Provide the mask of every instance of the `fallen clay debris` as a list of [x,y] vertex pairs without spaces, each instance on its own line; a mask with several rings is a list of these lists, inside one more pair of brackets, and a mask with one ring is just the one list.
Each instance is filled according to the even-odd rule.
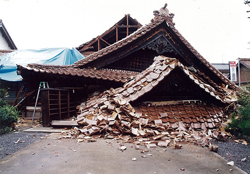
[[[85,104],[81,104],[78,108],[80,113],[77,117],[77,122],[79,126],[68,132],[62,132],[62,138],[77,138],[79,142],[94,142],[99,138],[121,140],[125,143],[134,143],[134,148],[141,151],[143,146],[149,149],[157,147],[164,147],[173,146],[174,149],[182,149],[181,142],[192,143],[204,147],[209,147],[209,150],[217,152],[219,147],[211,145],[210,140],[214,139],[220,141],[226,141],[230,134],[220,131],[220,127],[227,118],[221,111],[215,112],[214,105],[207,109],[204,105],[200,108],[196,105],[182,103],[179,109],[182,107],[183,113],[180,111],[176,112],[178,109],[175,102],[163,102],[143,103],[141,106],[147,105],[143,108],[148,112],[142,112],[142,110],[132,106],[130,103],[149,91],[156,85],[174,68],[178,66],[188,74],[193,74],[175,59],[158,56],[153,64],[139,76],[127,83],[122,87],[105,91],[99,95],[95,95],[88,99]],[[157,114],[153,108],[159,107],[163,108],[163,105],[167,107],[172,108],[171,112],[175,112],[175,114],[167,113],[164,109]],[[199,82],[200,86],[210,86]],[[222,100],[222,96],[217,96],[217,98]],[[182,117],[178,117],[175,115],[182,115]],[[154,113],[150,115],[144,113]],[[190,77],[194,78],[195,74]],[[123,151],[126,149],[119,149]],[[124,146],[122,144],[120,148]]]
[[246,161],[246,157],[242,159],[241,158],[241,162],[245,162]]
[[227,165],[232,166],[234,166],[234,161],[231,161],[227,163]]
[[211,151],[218,152],[218,146],[217,146],[210,144],[209,147],[210,152]]
[[138,159],[136,158],[132,158],[132,161],[136,161]]

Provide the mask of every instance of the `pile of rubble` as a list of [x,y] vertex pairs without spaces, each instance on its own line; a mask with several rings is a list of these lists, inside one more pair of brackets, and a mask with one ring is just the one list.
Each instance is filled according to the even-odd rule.
[[[80,127],[76,127],[69,132],[65,134],[64,138],[77,138],[79,142],[87,141],[88,142],[94,142],[98,138],[102,138],[122,140],[125,143],[134,143],[135,149],[140,149],[141,145],[151,148],[158,146],[163,147],[172,146],[177,149],[181,148],[180,142],[187,142],[202,146],[209,146],[209,150],[213,151],[217,151],[218,147],[211,145],[209,140],[214,139],[226,141],[228,134],[215,129],[203,130],[195,130],[181,122],[176,123],[175,127],[169,126],[161,122],[161,119],[155,120],[151,119],[151,117],[138,112],[124,99],[117,97],[114,89],[106,91],[99,96],[95,96],[90,100],[88,100],[87,106],[83,106],[79,107],[81,114],[77,116],[77,121]],[[161,117],[165,117],[163,113]],[[121,144],[121,151],[123,146]]]
[[[176,148],[180,148],[179,142],[191,142],[198,145],[209,146],[209,140],[212,138],[225,141],[228,134],[216,130],[221,126],[221,123],[227,119],[221,108],[204,106],[200,107],[196,102],[193,106],[187,105],[182,105],[183,111],[179,109],[173,110],[174,104],[166,102],[160,103],[162,105],[171,105],[168,113],[167,108],[156,114],[147,114],[147,112],[143,112],[130,104],[140,97],[147,93],[156,86],[176,68],[181,69],[186,75],[192,81],[201,87],[207,93],[223,103],[229,102],[229,96],[227,92],[217,85],[209,85],[204,82],[195,71],[191,71],[176,59],[162,56],[154,57],[154,63],[148,68],[122,87],[105,91],[99,95],[93,97],[88,100],[85,106],[80,106],[77,118],[77,122],[80,128],[76,128],[72,131],[70,136],[80,139],[79,141],[94,141],[92,137],[96,137],[124,139],[125,137],[125,142],[144,143],[147,147],[164,146],[171,144]],[[210,146],[210,150],[217,151],[215,147]]]

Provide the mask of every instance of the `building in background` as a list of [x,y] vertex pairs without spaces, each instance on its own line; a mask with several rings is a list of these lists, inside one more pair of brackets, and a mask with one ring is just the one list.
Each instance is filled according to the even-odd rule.
[[237,81],[235,83],[239,86],[248,90],[250,90],[250,58],[239,58],[238,61],[239,59],[237,67]]
[[212,63],[213,66],[218,70],[226,77],[229,79],[229,63]]
[[[8,32],[2,20],[0,18],[0,56],[2,56],[8,53],[10,53],[16,50],[17,50],[17,48],[11,37]],[[8,90],[9,95],[6,98],[8,103],[9,103],[9,99],[11,100],[13,100],[9,98],[13,98],[12,96],[14,95],[20,86],[21,84],[21,82],[11,82],[4,80],[3,81],[0,77],[0,88],[2,88]],[[1,72],[3,67],[1,63],[0,68],[0,70]]]
[[9,34],[3,23],[3,22],[0,18],[0,56],[13,51],[13,50],[17,50],[17,48],[15,44]]

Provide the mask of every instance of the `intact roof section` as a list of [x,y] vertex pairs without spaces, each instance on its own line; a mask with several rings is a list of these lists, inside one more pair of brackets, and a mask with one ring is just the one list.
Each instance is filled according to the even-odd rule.
[[122,47],[123,47],[128,44],[135,40],[144,35],[156,27],[163,23],[166,23],[179,38],[190,51],[206,66],[215,74],[226,84],[230,86],[232,88],[237,90],[237,86],[233,83],[228,80],[225,76],[214,67],[203,57],[199,54],[197,50],[196,51],[192,45],[184,38],[174,26],[173,19],[173,14],[168,15],[170,16],[156,16],[149,24],[142,27],[133,33],[123,39],[116,42],[115,43],[88,56],[84,59],[74,63],[72,66],[77,67],[79,67],[102,57],[105,55],[109,54]]
[[3,36],[6,40],[8,44],[11,49],[16,50],[17,48],[11,37],[8,32],[1,19],[0,20],[0,30],[2,31],[3,35]]
[[74,68],[71,66],[67,66],[57,65],[59,66],[51,65],[31,64],[30,63],[27,67],[25,66],[18,65],[18,70],[26,70],[30,72],[46,74],[64,75],[69,76],[75,76],[88,78],[105,80],[119,82],[125,83],[135,77],[138,73],[136,72],[120,70],[102,69],[97,70],[95,69],[84,69]]
[[212,64],[216,69],[221,70],[228,70],[229,72],[229,63],[212,63]]
[[242,64],[248,68],[249,70],[250,68],[250,58],[240,58],[239,60],[241,64]]

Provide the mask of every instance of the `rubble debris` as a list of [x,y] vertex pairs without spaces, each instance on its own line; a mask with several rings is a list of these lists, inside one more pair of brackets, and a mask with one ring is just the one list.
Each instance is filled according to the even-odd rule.
[[[172,142],[174,150],[182,148],[180,144],[184,141],[205,147],[209,147],[209,143],[211,139],[215,139],[219,141],[226,141],[229,135],[220,131],[220,127],[228,118],[224,112],[222,107],[213,105],[209,105],[197,100],[168,101],[150,102],[150,101],[139,103],[139,105],[132,106],[131,103],[154,88],[160,82],[176,67],[180,69],[193,81],[208,93],[224,103],[228,101],[226,93],[223,89],[215,86],[211,86],[198,78],[199,75],[187,68],[176,59],[162,56],[157,56],[151,66],[123,86],[115,89],[112,88],[92,97],[87,100],[85,104],[78,106],[79,112],[77,119],[78,128],[71,129],[68,133],[64,133],[64,138],[78,138],[80,142],[84,140],[91,141],[83,137],[91,137],[111,139],[116,138],[128,143],[134,143],[134,148],[141,151],[140,147],[154,148],[158,146],[163,147],[168,147]],[[210,150],[217,152],[219,147],[214,146],[210,146]],[[221,92],[216,93],[217,90]]]
[[242,143],[244,145],[248,145],[247,141],[244,140]]
[[123,152],[125,149],[126,151],[126,146],[122,146],[118,148],[120,149],[119,150]]
[[19,143],[20,139],[20,138],[16,141],[14,141],[15,144]]
[[219,152],[218,151],[218,146],[210,144],[209,147],[209,151]]
[[132,161],[136,161],[138,159],[136,158],[132,158]]
[[156,144],[152,143],[153,144],[147,144],[146,147],[150,149],[150,148],[154,148],[157,147]]
[[234,161],[231,161],[227,163],[227,165],[232,166],[234,166]]
[[170,140],[165,140],[167,141],[160,141],[158,142],[158,146],[162,147],[166,147],[170,144]]
[[246,157],[242,159],[241,158],[241,162],[245,162],[246,161]]
[[180,168],[181,171],[185,171],[185,169],[184,168]]

